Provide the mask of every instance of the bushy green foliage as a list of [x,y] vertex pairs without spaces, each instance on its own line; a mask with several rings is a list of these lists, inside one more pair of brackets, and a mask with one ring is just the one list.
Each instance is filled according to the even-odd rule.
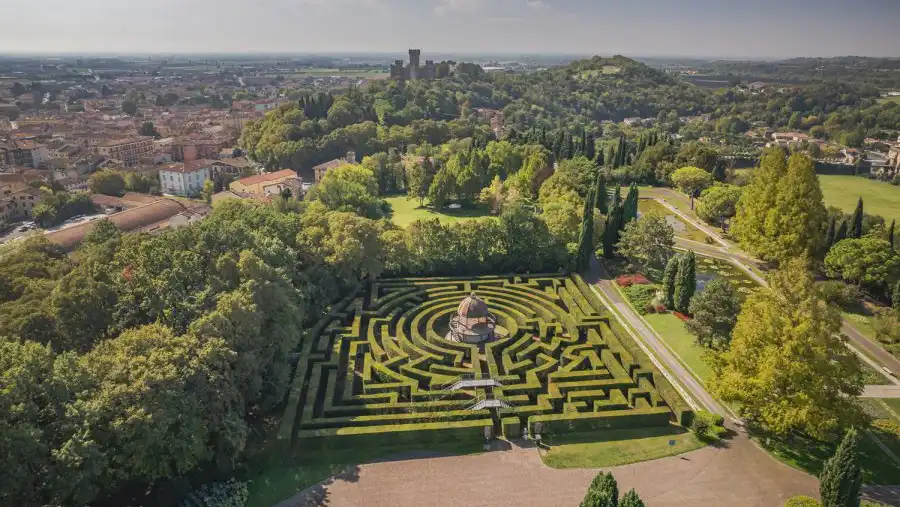
[[653,309],[653,303],[660,289],[656,286],[651,284],[635,284],[623,289],[624,292],[633,306],[639,313],[644,314],[651,312]]
[[857,431],[851,428],[844,436],[834,455],[825,463],[820,478],[820,493],[823,507],[859,507],[860,501],[862,475],[858,460],[859,437]]
[[822,504],[819,501],[807,496],[800,495],[789,498],[783,507],[821,507]]
[[691,299],[688,309],[693,318],[685,323],[687,330],[696,336],[699,344],[707,349],[720,350],[728,349],[731,339],[731,334],[737,320],[737,316],[741,309],[741,300],[733,285],[726,278],[717,277],[708,282],[702,291]]
[[219,482],[204,485],[194,491],[185,498],[181,503],[179,507],[245,507],[249,495],[246,483],[232,479],[226,482]]
[[694,414],[690,429],[696,433],[700,438],[708,440],[716,440],[726,431],[724,427],[724,419],[722,416],[704,411],[699,411]]

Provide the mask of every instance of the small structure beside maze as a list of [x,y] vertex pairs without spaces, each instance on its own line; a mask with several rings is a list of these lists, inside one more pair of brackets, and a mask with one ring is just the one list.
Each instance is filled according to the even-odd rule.
[[643,352],[609,315],[602,303],[579,276],[536,275],[511,277],[387,279],[371,282],[338,304],[305,336],[280,435],[301,447],[373,445],[397,445],[455,440],[482,441],[487,437],[517,438],[524,434],[570,432],[669,425],[670,420],[686,424],[691,416],[690,409],[652,364]]

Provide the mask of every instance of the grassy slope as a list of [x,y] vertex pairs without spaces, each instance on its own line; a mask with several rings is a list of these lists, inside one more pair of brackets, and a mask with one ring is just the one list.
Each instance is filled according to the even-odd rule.
[[883,216],[889,223],[892,219],[900,221],[900,186],[895,186],[884,182],[874,181],[863,177],[843,175],[819,175],[820,182],[825,198],[825,204],[838,207],[848,213],[852,213],[855,208],[859,197],[863,197],[865,210],[868,213]]
[[[668,428],[646,428],[608,431],[593,433],[588,436],[589,441],[581,441],[579,435],[559,437],[549,442],[550,450],[542,453],[543,462],[548,466],[556,468],[596,468],[616,466],[655,459],[680,454],[702,448],[706,445],[692,433],[676,426]],[[675,445],[670,445],[670,441],[674,441]]]
[[489,216],[486,206],[480,206],[473,208],[466,208],[455,210],[445,209],[439,213],[429,208],[421,207],[416,199],[411,200],[404,196],[394,196],[385,199],[392,208],[391,220],[399,226],[404,227],[419,219],[430,219],[437,218],[443,223],[451,223],[485,217]]

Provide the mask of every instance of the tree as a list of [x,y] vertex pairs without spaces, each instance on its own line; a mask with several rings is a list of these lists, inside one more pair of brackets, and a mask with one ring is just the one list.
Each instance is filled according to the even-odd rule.
[[703,190],[700,196],[700,201],[696,208],[697,214],[704,220],[709,223],[717,223],[724,228],[725,219],[734,217],[738,203],[742,194],[742,188],[735,185],[723,184],[718,183],[704,190]]
[[432,207],[436,210],[441,210],[444,206],[449,196],[455,192],[455,179],[449,167],[445,166],[436,174],[428,190],[428,198]]
[[836,224],[836,218],[833,216],[829,217],[829,221],[825,236],[824,245],[826,251],[832,247],[835,243],[835,238],[837,233]]
[[13,96],[17,98],[27,92],[27,88],[19,82],[14,82],[11,88],[11,92]]
[[827,274],[832,277],[839,277],[847,281],[874,288],[886,289],[900,277],[900,255],[890,249],[888,242],[873,236],[866,236],[859,239],[844,239],[833,246],[826,256],[824,263]]
[[126,114],[130,116],[134,116],[138,110],[136,102],[125,100],[122,104],[122,111]]
[[895,230],[896,220],[892,220],[891,224],[889,228],[887,240],[889,243],[892,250],[894,249],[895,241]]
[[834,238],[834,242],[831,244],[835,244],[847,238],[848,236],[848,222],[845,220],[841,220],[840,224],[835,232]]
[[862,237],[863,229],[863,201],[862,197],[860,197],[854,212],[851,219],[851,224],[852,228],[849,232],[852,234],[852,238],[858,239]]
[[726,278],[716,277],[707,283],[703,291],[692,298],[689,307],[689,313],[694,317],[685,323],[687,330],[697,338],[697,342],[705,348],[720,351],[726,350],[730,344],[732,332],[737,321],[737,316],[741,309],[741,300],[733,285]]
[[507,192],[499,176],[494,176],[494,177],[489,186],[482,189],[479,197],[479,201],[484,204],[488,205],[491,214],[496,216],[500,214],[507,197]]
[[743,247],[766,260],[780,262],[797,257],[806,257],[817,251],[821,241],[827,215],[823,202],[822,193],[812,160],[807,156],[796,152],[786,164],[784,154],[781,150],[767,150],[762,157],[760,168],[755,172],[750,184],[746,187],[739,203],[732,231]]
[[[207,204],[212,204],[212,197],[215,192],[215,183],[211,180],[205,180],[201,192],[201,196]],[[285,189],[289,192],[291,190]]]
[[102,219],[95,222],[93,226],[84,239],[83,244],[88,245],[94,244],[97,245],[102,244],[113,239],[117,239],[121,237],[121,231],[110,219]]
[[608,196],[606,186],[606,180],[605,176],[602,172],[598,171],[595,198],[597,209],[603,214],[608,214]]
[[900,280],[898,280],[894,287],[892,299],[892,306],[896,315],[900,318]]
[[712,176],[706,171],[696,167],[682,167],[674,172],[671,176],[672,181],[678,189],[691,197],[693,207],[693,198],[697,197],[700,192],[712,184]]
[[159,133],[155,128],[154,123],[149,121],[143,123],[139,131],[139,135],[143,136],[147,136],[157,138],[157,139],[161,137]]
[[680,256],[673,256],[668,260],[663,279],[663,290],[666,307],[671,310],[675,310],[675,290],[678,270],[680,263]]
[[798,495],[788,499],[784,506],[785,507],[821,507],[822,504],[817,500],[813,498],[803,495]]
[[860,507],[862,473],[860,468],[858,456],[859,437],[857,431],[851,427],[844,436],[834,455],[825,462],[820,478],[820,494],[823,507]]
[[679,263],[676,279],[674,295],[675,309],[680,312],[685,314],[689,313],[689,308],[690,302],[696,291],[696,259],[693,251],[689,251],[686,255],[682,256]]
[[667,261],[674,254],[674,229],[661,215],[653,213],[641,216],[638,220],[628,223],[624,228],[617,246],[618,252],[632,262],[640,264],[650,268],[661,269],[665,266]]
[[581,228],[578,241],[578,245],[576,261],[576,270],[582,273],[586,272],[590,268],[590,264],[594,251],[594,239],[593,235],[594,229],[593,218],[594,200],[593,191],[591,191],[585,200]]
[[741,415],[766,430],[783,435],[797,430],[822,440],[834,429],[858,420],[859,410],[854,400],[862,391],[863,382],[859,360],[846,346],[846,338],[840,335],[841,314],[823,299],[803,260],[796,259],[785,263],[780,270],[771,275],[769,288],[759,289],[749,296],[737,318],[730,349],[723,353],[714,365],[715,375],[711,382],[712,391],[726,401],[741,402]]
[[409,198],[416,198],[420,201],[420,206],[424,204],[424,200],[427,198],[432,178],[429,169],[432,163],[426,158],[423,162],[414,163],[408,166],[406,170],[408,193]]
[[359,165],[346,164],[329,170],[319,183],[311,190],[309,199],[319,201],[331,210],[351,211],[370,218],[377,218],[381,216],[385,201],[377,197],[378,184],[372,171]]
[[599,472],[592,481],[589,487],[585,498],[581,504],[581,507],[618,507],[618,487],[617,482],[610,472],[607,473]]
[[645,505],[637,494],[634,489],[631,489],[622,497],[618,504],[618,507],[645,507]]
[[88,183],[92,193],[101,194],[118,197],[124,195],[125,191],[125,180],[121,173],[112,170],[104,169],[90,175]]

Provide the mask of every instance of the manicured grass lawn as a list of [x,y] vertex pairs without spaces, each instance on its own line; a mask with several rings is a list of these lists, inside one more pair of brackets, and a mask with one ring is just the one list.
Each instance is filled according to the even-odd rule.
[[703,383],[712,376],[712,369],[704,357],[705,350],[697,344],[694,336],[686,331],[684,322],[670,313],[665,314],[647,314],[644,318],[663,340],[676,354],[695,374]]
[[641,214],[656,213],[666,218],[666,219],[675,230],[675,236],[700,242],[705,242],[709,236],[691,224],[686,222],[657,201],[653,199],[639,199],[639,211]]
[[889,399],[885,399],[881,400],[887,405],[897,418],[900,418],[900,399],[894,398]]
[[884,217],[887,222],[894,220],[900,221],[900,186],[896,186],[883,182],[871,180],[864,177],[844,175],[819,175],[820,184],[824,194],[826,205],[835,206],[848,213],[852,213],[855,208],[859,197],[863,197],[865,211],[870,214],[875,214]]
[[858,313],[854,313],[843,311],[842,316],[850,322],[857,331],[858,331],[868,339],[874,342],[876,341],[874,328],[872,326],[871,317],[869,316]]
[[[421,448],[363,448],[349,450],[301,451],[297,455],[273,449],[269,453],[261,455],[244,466],[246,471],[240,479],[249,481],[249,498],[245,507],[269,507],[289,498],[296,493],[313,485],[333,475],[337,475],[353,480],[359,464],[393,456],[401,458],[414,452],[423,452]],[[467,454],[483,452],[481,445],[464,447],[450,443],[443,446],[433,446],[426,451],[433,454]]]
[[436,212],[430,208],[420,207],[417,199],[409,199],[404,195],[385,198],[392,210],[390,217],[395,224],[401,227],[405,227],[417,220],[438,218],[443,223],[451,223],[490,216],[487,207],[482,205],[454,210],[446,208],[440,212]]
[[[780,461],[791,466],[815,475],[820,473],[825,461],[832,456],[838,443],[822,442],[799,436],[795,436],[790,439],[772,437],[758,436],[756,438],[760,445]],[[860,432],[859,460],[863,473],[863,483],[871,485],[891,485],[900,483],[900,468],[866,433]],[[879,433],[879,438],[884,439],[884,435]]]
[[[680,454],[702,448],[707,444],[688,431],[675,425],[668,428],[650,428],[604,431],[583,435],[571,435],[559,436],[547,441],[551,449],[541,453],[544,464],[556,468],[598,468],[616,466],[662,458]],[[674,445],[670,445],[670,441],[675,441]]]

